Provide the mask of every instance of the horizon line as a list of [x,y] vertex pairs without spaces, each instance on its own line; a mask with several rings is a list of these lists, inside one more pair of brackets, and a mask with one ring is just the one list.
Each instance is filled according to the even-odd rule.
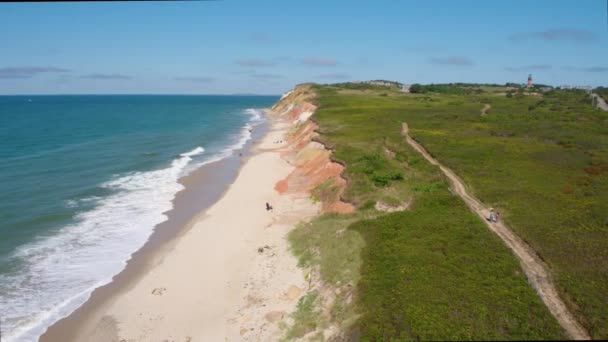
[[268,94],[246,93],[227,93],[223,94],[187,93],[28,93],[22,93],[18,94],[0,94],[0,96],[80,96],[84,95],[93,96],[280,96],[283,94]]

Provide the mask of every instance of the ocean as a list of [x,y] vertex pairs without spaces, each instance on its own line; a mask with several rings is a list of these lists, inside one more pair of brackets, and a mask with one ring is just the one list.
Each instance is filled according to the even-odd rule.
[[131,254],[143,246],[156,225],[166,220],[165,212],[172,208],[172,199],[183,187],[177,180],[200,167],[240,153],[251,136],[250,130],[264,122],[261,109],[271,106],[278,98],[274,96],[73,95],[69,96],[0,96],[0,319],[3,341],[34,341],[54,322],[67,315],[85,302],[95,288],[107,283],[124,268]]

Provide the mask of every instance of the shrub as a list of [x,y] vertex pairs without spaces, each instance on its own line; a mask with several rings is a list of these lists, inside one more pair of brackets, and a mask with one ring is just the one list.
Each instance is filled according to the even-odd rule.
[[383,187],[389,185],[390,181],[395,180],[402,180],[403,176],[402,172],[398,171],[388,170],[390,171],[386,171],[374,172],[372,173],[371,178],[375,185],[378,186]]
[[412,84],[409,89],[410,93],[424,93],[426,92],[422,85],[418,84]]

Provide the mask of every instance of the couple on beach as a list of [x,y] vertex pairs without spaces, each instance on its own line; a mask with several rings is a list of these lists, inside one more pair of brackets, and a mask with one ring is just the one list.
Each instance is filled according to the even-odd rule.
[[493,208],[490,208],[490,212],[489,217],[487,220],[491,222],[498,222],[500,217],[500,213],[498,212],[495,213]]

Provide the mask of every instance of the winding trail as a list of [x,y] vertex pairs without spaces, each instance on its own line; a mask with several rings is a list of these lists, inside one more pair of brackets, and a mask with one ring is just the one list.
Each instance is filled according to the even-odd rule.
[[599,108],[605,111],[608,111],[608,105],[604,99],[597,94],[593,93],[590,95],[597,100],[596,104],[597,108]]
[[407,123],[402,123],[401,134],[406,137],[407,143],[420,153],[432,164],[438,166],[450,181],[452,190],[463,199],[469,208],[481,218],[491,230],[502,239],[518,258],[530,284],[536,291],[542,300],[562,327],[572,339],[580,340],[591,339],[588,333],[576,320],[559,296],[547,267],[532,248],[514,233],[501,221],[493,224],[485,219],[489,216],[489,211],[483,203],[468,193],[463,181],[451,170],[441,164],[426,151],[424,147],[411,138],[408,133],[409,129]]
[[481,110],[481,115],[484,116],[488,113],[486,112],[491,109],[491,105],[489,104],[484,104],[484,106]]

